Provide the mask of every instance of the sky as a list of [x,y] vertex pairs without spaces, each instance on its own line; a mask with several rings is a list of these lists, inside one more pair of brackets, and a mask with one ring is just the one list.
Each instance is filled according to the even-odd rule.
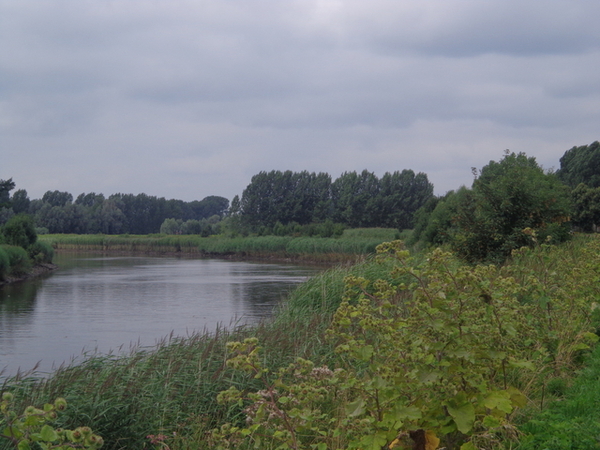
[[573,146],[586,145],[600,139],[600,1],[594,0],[49,0],[0,0],[0,179],[10,178],[34,200],[50,189],[79,193],[138,193],[190,201],[213,195],[227,197],[240,196],[255,174],[265,170],[328,172],[334,180],[345,172],[367,170],[377,175],[407,169],[428,174],[437,195],[473,182],[472,170],[501,159],[506,149],[534,156],[545,169],[558,169],[560,157]]

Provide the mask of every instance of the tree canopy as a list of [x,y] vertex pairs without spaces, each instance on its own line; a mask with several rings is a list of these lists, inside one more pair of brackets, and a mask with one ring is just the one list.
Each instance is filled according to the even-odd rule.
[[401,172],[387,173],[380,179],[373,173],[365,170],[361,173],[353,172],[346,172],[333,182],[330,175],[321,173],[282,171],[261,172],[253,177],[239,202],[239,215],[237,199],[232,203],[241,222],[250,229],[257,230],[263,227],[273,227],[278,223],[284,225],[295,223],[302,225],[313,223],[322,223],[328,220],[351,227],[384,227],[405,229],[412,227],[414,212],[433,196],[433,186],[423,173],[416,174],[411,170],[405,170]]
[[532,157],[527,157],[523,152],[518,154],[507,152],[500,162],[492,161],[481,170],[471,189],[463,188],[439,201],[430,213],[421,215],[421,220],[427,223],[419,225],[420,239],[431,244],[449,243],[456,252],[468,261],[503,261],[515,248],[530,245],[536,240],[551,239],[553,243],[568,239],[571,208],[569,190],[553,173],[545,172]]
[[581,182],[590,187],[595,188],[600,187],[600,143],[596,141],[589,145],[575,146],[567,151],[560,159],[560,168],[557,172],[558,177],[566,184],[575,189]]

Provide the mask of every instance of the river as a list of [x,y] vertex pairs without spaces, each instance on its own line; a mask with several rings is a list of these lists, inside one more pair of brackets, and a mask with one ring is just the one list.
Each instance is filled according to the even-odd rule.
[[271,315],[275,306],[298,284],[322,270],[316,267],[282,264],[168,257],[124,256],[116,257],[77,253],[56,255],[55,262],[61,268],[45,277],[0,288],[0,370],[3,376],[15,375],[18,370],[28,371],[38,364],[38,372],[45,375],[61,364],[79,360],[92,353],[128,353],[132,348],[152,346],[171,335],[184,336],[205,330],[212,331],[219,325],[228,326],[254,323]]

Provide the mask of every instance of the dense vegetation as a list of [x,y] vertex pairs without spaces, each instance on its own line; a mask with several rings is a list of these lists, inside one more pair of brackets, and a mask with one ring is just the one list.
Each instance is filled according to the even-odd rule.
[[295,223],[301,225],[324,222],[328,220],[353,228],[372,227],[407,229],[412,227],[414,214],[433,194],[433,186],[423,173],[415,174],[411,169],[400,172],[387,173],[380,179],[373,173],[364,170],[362,173],[346,172],[333,182],[328,174],[302,172],[280,171],[262,172],[254,176],[242,195],[241,200],[237,197],[232,200],[232,216],[239,216],[239,226],[252,231]]
[[8,277],[18,277],[27,274],[31,269],[34,264],[47,263],[52,262],[54,250],[50,244],[38,241],[32,218],[29,216],[20,214],[11,217],[3,226],[0,226],[0,282],[4,281]]
[[289,259],[307,259],[315,262],[352,261],[375,252],[376,246],[384,242],[399,238],[400,234],[396,229],[347,229],[338,238],[329,238],[294,236],[258,236],[236,237],[212,236],[208,238],[196,235],[128,235],[124,236],[114,235],[44,235],[39,239],[55,248],[61,250],[93,250],[131,252],[192,254],[214,256],[226,256]]
[[168,200],[147,195],[115,194],[105,198],[103,194],[82,193],[75,200],[69,192],[47,191],[40,200],[29,200],[26,190],[18,190],[10,197],[10,192],[14,187],[12,180],[0,181],[0,224],[15,214],[24,213],[32,215],[39,232],[86,234],[148,234],[152,233],[209,235],[218,234],[300,235],[330,237],[341,234],[343,228],[376,227],[406,229],[412,226],[414,212],[433,195],[433,187],[424,173],[416,174],[410,170],[385,174],[381,179],[366,170],[359,174],[353,172],[345,173],[332,183],[329,174],[285,171],[262,172],[254,176],[240,199],[237,195],[230,204],[224,197],[210,196],[200,201],[186,202],[179,200]]
[[570,230],[571,203],[570,190],[552,173],[545,172],[533,157],[507,152],[500,162],[492,161],[481,170],[470,189],[464,187],[432,202],[420,211],[412,241],[436,245],[447,244],[467,261],[472,262],[487,260],[501,262],[515,249],[532,245],[538,240],[559,243],[568,239]]
[[[104,439],[104,448],[165,448],[177,449],[250,448],[340,449],[345,448],[407,448],[488,449],[515,448],[515,443],[549,442],[571,436],[588,420],[571,407],[569,420],[553,401],[565,398],[576,374],[597,338],[598,321],[591,312],[599,293],[600,240],[582,236],[558,247],[545,244],[514,254],[510,263],[503,266],[468,265],[440,250],[412,258],[397,244],[382,246],[378,258],[349,268],[329,270],[298,288],[274,319],[255,328],[240,328],[167,340],[154,349],[139,350],[128,357],[92,356],[84,363],[61,369],[45,381],[22,377],[6,381],[2,389],[15,395],[15,410],[63,396],[69,405],[53,426],[70,429],[86,424]],[[550,448],[595,448],[591,436],[587,446]],[[596,371],[587,384],[599,379]]]
[[106,198],[101,194],[80,194],[75,200],[68,192],[48,191],[40,200],[29,200],[25,190],[18,190],[11,196],[14,182],[0,180],[0,224],[16,214],[25,213],[31,215],[39,233],[113,234],[142,234],[159,233],[171,235],[276,236],[319,236],[325,238],[339,237],[344,229],[362,227],[396,228],[400,231],[415,228],[410,243],[422,249],[445,244],[469,262],[487,261],[502,262],[514,249],[548,240],[558,243],[568,239],[570,230],[593,231],[600,221],[600,188],[597,173],[600,168],[600,144],[595,142],[588,146],[572,147],[560,160],[561,168],[555,173],[544,170],[532,156],[507,152],[499,162],[492,161],[479,171],[472,169],[476,178],[470,188],[464,186],[441,197],[433,197],[433,186],[424,174],[407,170],[385,173],[380,179],[372,172],[346,172],[334,181],[325,173],[281,171],[261,172],[253,177],[241,196],[235,196],[231,202],[222,197],[213,196],[191,202],[153,197],[145,194],[115,194]]

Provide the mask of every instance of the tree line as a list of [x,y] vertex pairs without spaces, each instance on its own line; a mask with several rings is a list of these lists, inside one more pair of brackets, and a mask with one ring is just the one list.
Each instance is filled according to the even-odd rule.
[[366,227],[381,227],[401,229],[412,228],[414,214],[433,194],[433,185],[424,173],[415,174],[412,170],[406,170],[386,173],[379,179],[374,173],[365,170],[360,173],[354,172],[346,172],[333,181],[328,173],[318,173],[283,171],[262,172],[252,177],[251,182],[243,192],[241,199],[236,195],[232,201],[230,213],[239,228],[255,232],[263,229],[272,230],[281,225],[297,224],[301,226],[329,222],[353,228]]
[[199,201],[168,200],[142,194],[115,194],[106,198],[103,194],[83,193],[74,199],[71,193],[59,191],[47,191],[41,199],[30,200],[26,191],[22,188],[9,195],[16,185],[12,180],[0,181],[0,225],[16,214],[30,214],[40,231],[50,233],[103,234],[148,234],[153,233],[210,235],[224,230],[231,234],[315,234],[329,236],[337,234],[346,227],[381,227],[407,229],[412,227],[414,214],[433,194],[433,185],[429,182],[426,174],[406,170],[387,173],[380,178],[365,169],[362,173],[346,172],[333,181],[329,174],[285,171],[261,172],[253,177],[241,196],[235,196],[231,203],[224,197],[211,196]]
[[145,234],[158,233],[163,222],[170,218],[186,221],[207,221],[214,216],[223,218],[229,207],[229,199],[217,196],[209,196],[200,201],[185,202],[181,200],[161,198],[144,194],[114,194],[106,198],[103,194],[83,193],[74,199],[72,194],[56,190],[46,192],[41,199],[30,200],[26,190],[20,189],[9,195],[16,184],[11,180],[0,180],[0,224],[4,223],[14,215],[23,214],[32,216],[36,226],[41,232],[58,233],[93,234],[99,233],[110,234]]

